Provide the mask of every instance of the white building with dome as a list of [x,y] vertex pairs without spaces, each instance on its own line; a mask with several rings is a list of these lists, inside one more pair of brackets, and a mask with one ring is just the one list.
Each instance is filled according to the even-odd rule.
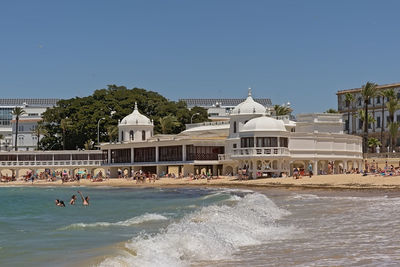
[[294,168],[305,169],[311,164],[314,174],[337,172],[354,168],[361,168],[362,160],[362,139],[356,136],[344,134],[341,115],[320,113],[298,115],[296,122],[289,119],[289,116],[273,117],[269,108],[255,102],[249,89],[248,97],[233,109],[230,115],[229,121],[208,122],[188,125],[186,130],[176,135],[153,135],[154,124],[151,120],[139,112],[136,102],[133,112],[118,123],[119,135],[119,141],[115,143],[102,143],[100,146],[106,160],[103,167],[110,169],[113,176],[117,174],[118,168],[128,173],[132,170],[156,173],[161,176],[167,174],[184,175],[206,173],[214,175],[235,175],[240,170],[244,170],[251,178],[268,177],[278,177],[284,174],[289,176]]

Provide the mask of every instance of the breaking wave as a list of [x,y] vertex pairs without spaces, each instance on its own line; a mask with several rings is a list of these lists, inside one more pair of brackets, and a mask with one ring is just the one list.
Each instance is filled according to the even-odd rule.
[[158,214],[145,214],[143,215],[131,218],[127,220],[113,223],[107,222],[85,223],[75,223],[61,229],[60,230],[81,229],[96,227],[104,227],[121,226],[130,227],[128,226],[136,225],[151,221],[155,221],[168,220],[168,218],[162,215]]
[[263,244],[271,240],[288,238],[295,231],[294,227],[279,226],[277,220],[291,213],[276,206],[268,197],[260,193],[246,194],[242,199],[237,196],[235,205],[214,205],[206,207],[187,215],[177,222],[171,224],[160,233],[152,235],[141,234],[125,244],[126,249],[121,255],[108,258],[102,262],[99,266],[186,266],[198,261],[220,260],[230,258],[240,247]]

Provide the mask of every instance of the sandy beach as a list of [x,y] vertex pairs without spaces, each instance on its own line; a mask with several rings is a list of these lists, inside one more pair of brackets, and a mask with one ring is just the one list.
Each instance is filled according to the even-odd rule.
[[270,178],[251,180],[239,180],[235,177],[221,177],[217,179],[212,179],[208,181],[206,179],[196,180],[191,180],[188,178],[181,178],[177,179],[169,178],[162,178],[154,182],[137,183],[130,179],[123,179],[114,178],[100,182],[93,182],[89,180],[82,180],[79,182],[70,182],[62,184],[61,181],[50,182],[44,181],[36,181],[32,184],[31,182],[17,181],[5,183],[1,183],[0,186],[90,186],[132,187],[179,187],[184,186],[189,187],[193,186],[212,187],[245,187],[266,188],[271,187],[294,188],[310,188],[333,189],[395,189],[400,190],[400,176],[386,176],[386,177],[370,175],[366,176],[359,174],[342,174],[338,175],[321,175],[310,178],[306,176],[296,180],[291,177],[285,178]]

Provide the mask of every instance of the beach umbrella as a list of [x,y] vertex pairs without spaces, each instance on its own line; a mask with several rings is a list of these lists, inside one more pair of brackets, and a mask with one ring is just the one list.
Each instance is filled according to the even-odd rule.
[[86,172],[82,171],[78,171],[78,174],[84,174]]

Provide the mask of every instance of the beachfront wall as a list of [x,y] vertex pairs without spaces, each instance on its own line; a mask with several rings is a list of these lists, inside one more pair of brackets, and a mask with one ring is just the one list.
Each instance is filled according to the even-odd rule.
[[26,174],[29,171],[41,172],[45,170],[65,171],[71,175],[75,174],[78,170],[82,170],[93,175],[97,174],[101,170],[104,174],[104,168],[101,167],[103,161],[106,160],[103,153],[99,150],[93,150],[89,151],[34,151],[0,152],[0,174],[5,175],[13,176],[19,178]]
[[352,168],[360,168],[362,159],[362,140],[360,137],[343,134],[319,133],[296,133],[291,133],[289,145],[291,164],[290,168],[291,170],[295,167],[300,167],[296,164],[302,163],[302,168],[307,169],[308,164],[312,163],[314,174],[329,173],[328,162],[334,162],[334,172],[338,173],[340,168],[344,170],[348,170]]

